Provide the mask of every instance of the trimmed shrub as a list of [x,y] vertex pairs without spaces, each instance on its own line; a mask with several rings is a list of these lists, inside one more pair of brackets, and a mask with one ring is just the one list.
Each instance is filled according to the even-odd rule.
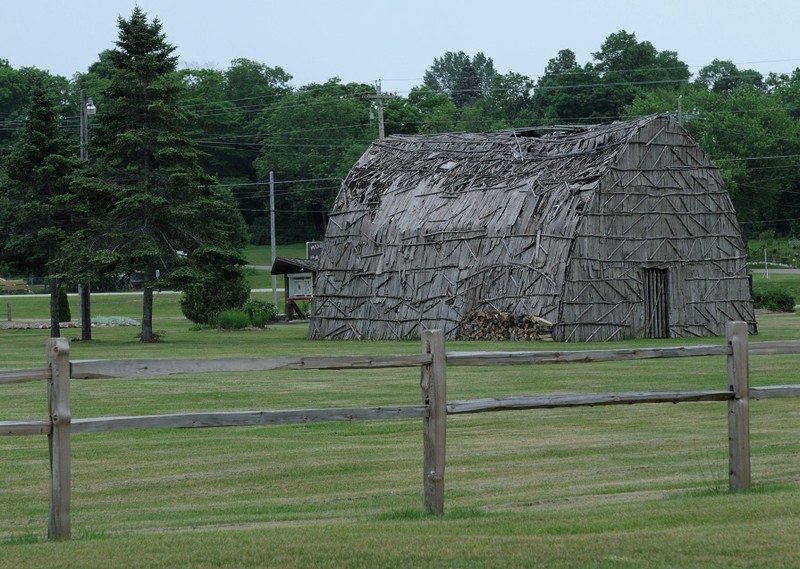
[[58,316],[60,324],[61,323],[71,322],[71,312],[65,285],[59,285],[57,294],[58,296]]
[[764,308],[771,311],[788,312],[794,312],[795,303],[795,299],[789,292],[784,289],[777,289],[764,292],[755,292],[753,302],[755,308]]
[[222,329],[242,329],[248,327],[250,324],[250,318],[246,312],[239,310],[223,310],[216,318],[217,326]]
[[186,318],[197,324],[210,324],[218,314],[225,310],[242,308],[249,298],[250,292],[250,287],[244,274],[240,272],[236,277],[225,280],[218,280],[212,283],[196,283],[186,287],[180,302],[181,309]]
[[278,309],[273,303],[254,299],[250,299],[243,305],[243,311],[246,312],[252,325],[258,327],[264,327],[272,321],[278,313]]

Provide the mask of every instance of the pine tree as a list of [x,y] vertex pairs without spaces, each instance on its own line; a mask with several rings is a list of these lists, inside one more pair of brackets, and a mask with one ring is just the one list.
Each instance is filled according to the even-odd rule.
[[49,279],[51,299],[50,303],[51,337],[59,337],[58,282],[59,276],[69,271],[70,264],[67,245],[79,228],[87,210],[79,192],[74,189],[74,177],[79,167],[77,152],[66,140],[59,129],[59,116],[57,107],[44,88],[39,87],[33,92],[32,103],[21,131],[9,150],[5,164],[7,178],[0,190],[0,257],[20,271],[35,274],[44,269]]
[[118,41],[109,55],[115,69],[110,84],[103,94],[104,108],[94,139],[96,171],[107,187],[104,208],[109,222],[105,232],[116,267],[125,272],[143,271],[146,278],[144,293],[141,341],[153,341],[153,288],[158,270],[161,284],[168,282],[170,273],[180,258],[205,245],[226,243],[227,230],[213,213],[221,207],[212,190],[214,180],[203,173],[199,163],[199,153],[186,131],[187,117],[180,106],[182,85],[176,70],[175,48],[166,42],[159,19],[149,21],[137,6],[128,21],[120,17]]

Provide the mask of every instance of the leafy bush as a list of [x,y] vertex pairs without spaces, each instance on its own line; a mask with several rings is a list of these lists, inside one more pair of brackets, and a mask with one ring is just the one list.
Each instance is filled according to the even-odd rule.
[[239,274],[225,280],[220,279],[211,283],[201,282],[192,284],[186,287],[180,302],[181,309],[186,318],[197,324],[210,324],[218,314],[225,310],[234,309],[241,309],[248,300],[250,293],[250,287],[244,275],[241,271]]
[[755,308],[764,308],[772,311],[789,312],[794,312],[795,303],[795,299],[789,292],[784,289],[776,289],[765,292],[755,291],[753,300]]
[[219,328],[226,329],[242,329],[248,327],[250,324],[250,319],[247,313],[241,310],[223,310],[216,318],[216,323]]
[[264,327],[272,321],[278,313],[278,309],[273,303],[254,299],[250,299],[243,305],[243,310],[248,316],[252,325],[258,327]]
[[60,323],[71,322],[71,312],[65,285],[59,285],[57,294],[58,306],[58,317]]
[[311,309],[311,305],[310,301],[297,301],[296,303],[298,308],[299,308],[303,315],[307,317],[310,313]]

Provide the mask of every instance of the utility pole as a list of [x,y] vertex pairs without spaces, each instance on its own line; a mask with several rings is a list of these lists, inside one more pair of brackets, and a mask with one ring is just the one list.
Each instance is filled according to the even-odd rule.
[[[88,115],[96,113],[96,108],[91,98],[88,98],[86,89],[81,89],[80,96],[80,158],[83,162],[88,160]],[[90,281],[87,277],[87,282],[78,285],[79,317],[81,328],[81,339],[87,341],[92,339],[91,324],[90,293]]]
[[373,99],[377,100],[378,127],[379,129],[379,139],[384,139],[385,137],[384,119],[383,112],[383,99],[389,99],[398,98],[394,95],[383,95],[381,89],[381,79],[376,80],[376,95],[369,95],[365,97],[368,99]]
[[[274,184],[274,175],[272,170],[269,173],[270,200],[270,228],[271,250],[271,258],[272,265],[273,267],[276,259],[276,241],[275,218],[275,207]],[[273,303],[277,308],[277,283],[275,275],[271,274],[272,295]]]

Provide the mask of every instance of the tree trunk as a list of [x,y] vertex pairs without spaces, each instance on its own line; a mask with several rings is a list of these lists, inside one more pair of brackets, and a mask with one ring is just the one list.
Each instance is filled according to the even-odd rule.
[[80,304],[81,308],[82,337],[80,338],[84,341],[88,341],[92,340],[91,319],[91,310],[90,303],[91,299],[90,290],[90,281],[88,278],[80,290],[81,300]]
[[50,278],[49,281],[50,305],[50,338],[56,338],[60,337],[60,332],[58,290],[58,281],[54,278]]
[[143,312],[141,334],[140,341],[145,342],[150,342],[154,340],[153,327],[152,328],[153,310],[153,290],[146,282],[143,291]]

